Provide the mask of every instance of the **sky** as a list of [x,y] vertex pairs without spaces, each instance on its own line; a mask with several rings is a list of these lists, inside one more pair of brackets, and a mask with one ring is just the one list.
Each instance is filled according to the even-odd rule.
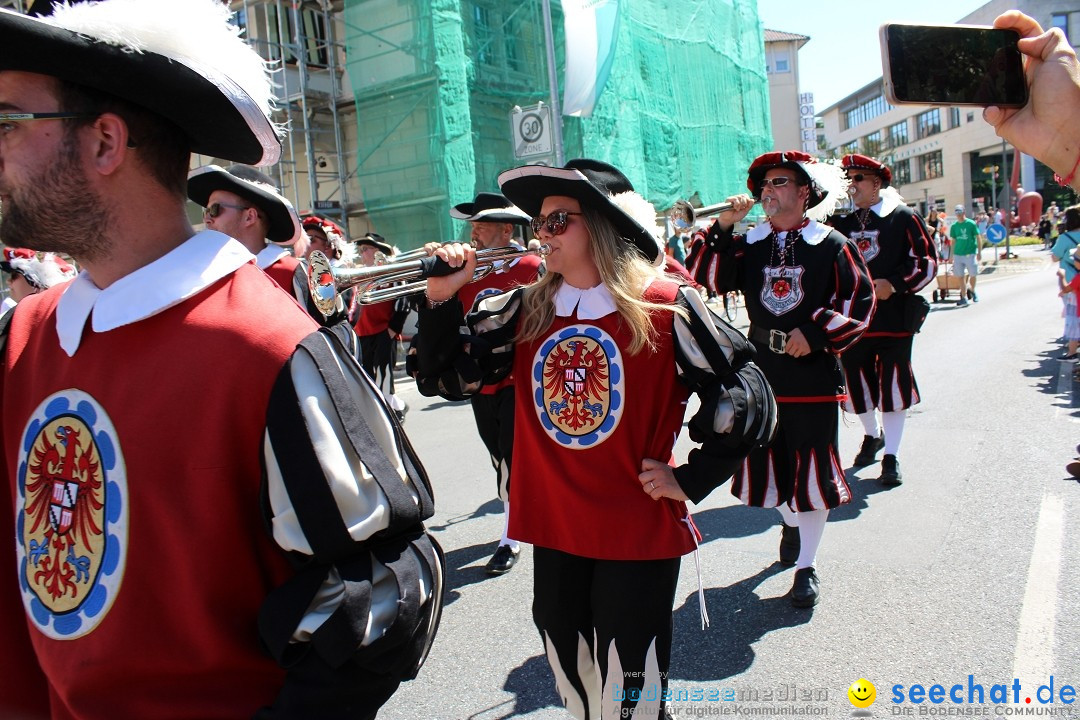
[[845,0],[758,0],[758,10],[764,28],[805,35],[811,38],[799,52],[799,92],[813,92],[815,109],[818,113],[882,75],[878,31],[880,24],[890,21],[931,24],[952,24],[985,4],[986,0],[903,0],[897,2],[873,2]]

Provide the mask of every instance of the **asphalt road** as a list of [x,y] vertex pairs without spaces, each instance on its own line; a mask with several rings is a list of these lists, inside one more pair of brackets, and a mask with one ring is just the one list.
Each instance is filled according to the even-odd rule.
[[[1062,703],[1062,686],[1080,687],[1080,532],[1080,485],[1063,471],[1080,438],[1080,388],[1070,366],[1058,361],[1062,323],[1052,264],[1029,251],[1027,262],[1004,263],[978,281],[980,302],[960,309],[951,302],[936,304],[916,342],[914,362],[923,402],[910,411],[900,456],[905,484],[890,490],[877,483],[878,466],[847,471],[855,500],[831,514],[817,562],[822,584],[822,602],[813,610],[794,610],[786,597],[794,572],[777,564],[778,512],[739,506],[725,484],[692,511],[706,539],[700,551],[701,578],[711,626],[701,629],[694,557],[685,557],[676,602],[671,688],[687,695],[671,705],[674,717],[759,716],[852,716],[847,687],[863,677],[876,686],[876,700],[866,712],[875,717],[965,712],[1001,716],[1014,710],[1065,713],[1080,706]],[[448,589],[441,630],[420,677],[402,687],[380,713],[381,720],[531,718],[566,718],[530,617],[532,565],[528,548],[511,574],[489,579],[482,570],[502,530],[501,504],[494,500],[494,474],[475,431],[469,405],[422,397],[406,382],[399,391],[412,407],[405,426],[435,484],[437,513],[430,524],[448,557]],[[841,426],[841,458],[850,463],[864,432],[857,419],[848,415]],[[1019,708],[991,703],[995,685],[1011,686],[1020,681]],[[929,690],[935,683],[944,687],[944,702],[913,702],[913,684]],[[1036,691],[1054,678],[1054,704],[1041,704]],[[690,446],[684,432],[676,448],[682,459]]]

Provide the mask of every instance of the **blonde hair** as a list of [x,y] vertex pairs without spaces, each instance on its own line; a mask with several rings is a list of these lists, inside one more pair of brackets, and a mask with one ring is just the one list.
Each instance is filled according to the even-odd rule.
[[[599,272],[602,281],[614,298],[618,314],[631,330],[632,338],[628,351],[632,356],[645,348],[653,352],[656,347],[656,330],[652,322],[652,312],[673,311],[685,317],[685,311],[678,306],[661,303],[652,303],[642,299],[642,293],[652,280],[664,277],[661,271],[649,264],[632,243],[623,239],[605,215],[589,207],[582,206],[582,214],[589,236],[590,255]],[[524,290],[522,300],[522,318],[516,341],[529,341],[537,339],[548,330],[555,318],[554,298],[563,281],[563,275],[549,270],[540,280]]]

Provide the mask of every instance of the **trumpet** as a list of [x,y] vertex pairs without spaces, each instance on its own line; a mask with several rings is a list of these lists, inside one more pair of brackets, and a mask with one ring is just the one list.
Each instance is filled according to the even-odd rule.
[[697,218],[717,215],[732,209],[733,205],[729,202],[723,202],[696,209],[688,202],[684,200],[677,200],[667,215],[667,219],[671,221],[673,227],[680,232],[684,232],[693,228]]
[[[333,268],[324,254],[315,250],[309,257],[308,286],[310,295],[315,305],[326,318],[332,316],[338,307],[340,290],[352,287],[357,288],[357,301],[362,304],[372,304],[420,292],[426,288],[426,278],[452,274],[458,270],[435,256],[428,256],[422,251],[409,252],[410,256],[423,255],[418,259],[399,260],[395,258],[385,264],[359,268]],[[491,248],[477,251],[477,267],[470,282],[475,282],[505,263],[527,255],[546,256],[552,249],[545,243],[535,250],[513,247]]]

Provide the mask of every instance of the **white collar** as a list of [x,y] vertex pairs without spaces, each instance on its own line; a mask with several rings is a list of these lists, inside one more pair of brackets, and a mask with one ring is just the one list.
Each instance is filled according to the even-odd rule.
[[882,195],[877,203],[870,208],[874,213],[883,218],[892,213],[899,205],[899,198],[890,194],[888,195]]
[[[818,244],[831,232],[832,228],[821,224],[814,220],[810,220],[807,226],[802,229],[801,233],[803,241],[810,245],[814,245]],[[746,244],[753,244],[767,238],[772,233],[773,228],[767,219],[763,224],[758,225],[751,229],[746,235]]]
[[290,254],[287,249],[277,245],[268,244],[255,256],[256,264],[260,269],[265,270],[284,256]]
[[91,327],[93,332],[101,333],[143,320],[182,302],[252,260],[253,256],[241,243],[217,231],[203,230],[160,258],[119,279],[104,290],[98,288],[84,271],[65,287],[58,303],[56,328],[60,345],[69,358],[77,352],[87,320],[92,316]]
[[601,318],[615,312],[617,308],[613,297],[607,287],[602,283],[594,287],[586,289],[575,288],[563,280],[555,296],[555,312],[558,317],[570,317],[577,309],[577,316],[579,320],[593,320]]

